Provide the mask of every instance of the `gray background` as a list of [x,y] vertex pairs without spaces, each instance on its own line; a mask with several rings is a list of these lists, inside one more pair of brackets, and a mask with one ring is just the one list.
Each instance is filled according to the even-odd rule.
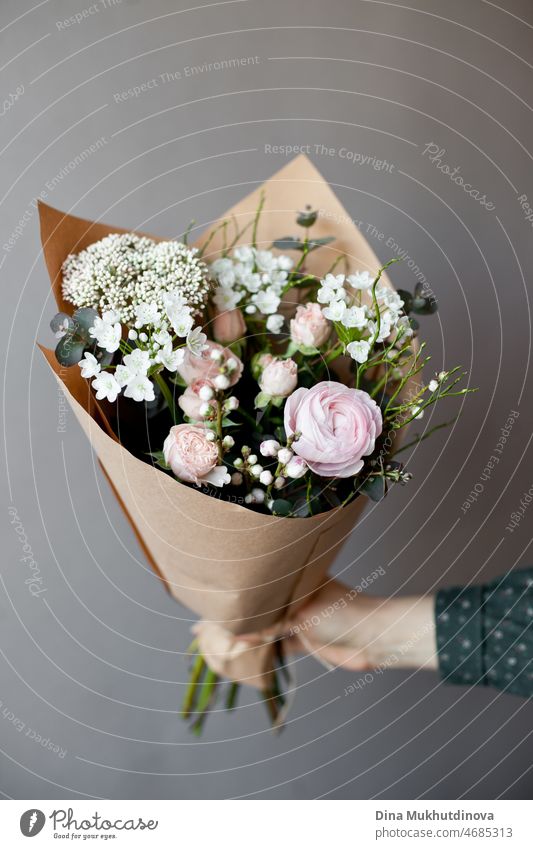
[[[311,144],[314,161],[385,261],[391,257],[388,238],[414,259],[440,301],[440,314],[422,324],[437,369],[462,362],[481,392],[467,400],[459,424],[420,446],[409,465],[416,479],[365,516],[335,568],[353,583],[381,565],[387,573],[371,587],[376,594],[424,592],[455,582],[478,581],[531,562],[529,513],[511,535],[505,528],[532,480],[531,448],[529,275],[532,264],[532,229],[517,198],[533,196],[530,142],[533,8],[526,0],[504,2],[413,0],[410,6],[378,0],[247,0],[223,3],[101,2],[83,21],[67,28],[57,23],[91,5],[87,0],[2,0],[0,21],[1,97],[25,89],[1,117],[1,327],[5,437],[0,604],[0,787],[5,797],[260,798],[527,798],[533,785],[531,750],[532,704],[493,691],[442,686],[434,674],[389,671],[349,697],[343,692],[358,674],[326,671],[309,658],[297,661],[298,688],[286,733],[274,738],[251,690],[234,716],[212,715],[202,741],[191,738],[175,711],[184,690],[190,613],[172,601],[148,567],[72,415],[59,433],[60,397],[33,343],[52,341],[47,322],[54,311],[39,247],[36,195],[66,211],[168,236],[179,235],[191,217],[205,224],[284,164],[284,156],[265,153],[265,144]],[[460,508],[481,476],[511,409],[520,412],[499,463],[468,513]],[[442,157],[495,205],[490,212],[437,169],[423,152],[429,142],[446,150]],[[44,594],[32,598],[9,506],[15,509],[41,571]],[[241,68],[187,75],[185,67],[240,57],[259,57]],[[342,158],[341,148],[387,160],[394,168],[380,170]],[[156,77],[158,85],[120,103],[115,95]],[[413,287],[413,275],[406,262],[393,271],[396,285]],[[62,758],[39,745],[30,729],[67,751]],[[74,169],[68,164],[100,137],[100,148]],[[459,406],[439,409],[432,423],[452,417]],[[316,154],[314,144],[336,149],[332,155]],[[14,246],[7,242],[22,218]]]

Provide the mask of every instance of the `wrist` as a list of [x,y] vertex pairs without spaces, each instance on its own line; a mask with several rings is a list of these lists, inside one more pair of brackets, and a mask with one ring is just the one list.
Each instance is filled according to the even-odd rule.
[[381,666],[403,668],[417,668],[436,669],[438,665],[435,628],[434,605],[434,595],[412,596],[389,599],[366,597],[364,608],[356,615],[359,621],[354,633],[354,637],[359,647],[364,646],[369,665],[373,667]]

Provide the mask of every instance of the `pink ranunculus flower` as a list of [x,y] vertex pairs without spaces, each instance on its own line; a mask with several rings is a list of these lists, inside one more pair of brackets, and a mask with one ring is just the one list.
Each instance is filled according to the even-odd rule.
[[298,374],[297,364],[291,358],[282,360],[280,359],[273,359],[264,369],[259,380],[259,384],[261,389],[266,395],[278,397],[286,397],[290,395],[297,386]]
[[217,465],[218,457],[218,449],[216,443],[207,439],[207,432],[204,427],[187,424],[181,424],[172,427],[164,443],[163,452],[165,460],[177,478],[183,481],[200,485],[206,483],[210,483],[216,486],[223,486],[229,479],[226,466]]
[[292,445],[292,450],[306,461],[312,471],[322,476],[341,478],[355,476],[365,464],[362,458],[371,454],[375,446],[375,441],[382,431],[382,414],[376,402],[364,391],[350,388],[334,381],[323,381],[310,389],[298,388],[285,402],[284,425],[287,436],[301,434]]
[[203,398],[200,391],[205,388],[212,390],[211,398],[215,392],[213,385],[210,381],[201,378],[193,380],[191,384],[187,386],[182,394],[178,399],[178,403],[185,415],[194,420],[202,420],[203,416],[200,413],[200,408],[209,398]]
[[246,325],[244,318],[240,309],[234,307],[234,309],[217,312],[213,320],[212,328],[214,338],[219,342],[226,345],[241,339],[246,333]]
[[[243,363],[231,350],[208,339],[206,349],[202,351],[201,356],[195,356],[187,347],[182,363],[178,366],[177,371],[185,382],[189,385],[195,380],[200,379],[211,381],[220,373],[220,368],[233,360],[234,368],[225,373],[229,380],[229,386],[234,386],[241,377],[243,369]],[[218,355],[218,360],[212,357]]]
[[331,334],[331,324],[325,317],[318,303],[309,303],[305,305],[299,305],[296,309],[295,317],[290,321],[290,332],[292,341],[296,344],[311,347],[319,347],[325,343]]

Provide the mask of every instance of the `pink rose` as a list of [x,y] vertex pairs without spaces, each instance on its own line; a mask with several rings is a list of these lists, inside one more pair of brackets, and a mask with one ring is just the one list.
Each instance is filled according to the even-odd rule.
[[371,454],[375,446],[375,440],[382,432],[382,414],[376,402],[364,391],[349,388],[337,382],[323,381],[310,389],[299,388],[286,400],[284,412],[284,425],[287,437],[299,432],[299,437],[291,446],[293,451],[305,460],[313,471],[321,476],[342,478],[354,476],[361,470],[364,462],[362,458]]
[[200,413],[200,407],[214,396],[215,391],[211,382],[204,379],[194,379],[191,384],[187,386],[183,393],[178,399],[178,403],[185,415],[192,419],[198,420],[202,420],[203,416]]
[[181,424],[172,427],[164,443],[163,450],[165,461],[171,468],[176,477],[183,481],[200,485],[204,483],[210,483],[216,486],[222,486],[229,481],[226,466],[217,466],[218,456],[218,449],[216,443],[207,439],[207,430],[200,426]]
[[329,337],[331,332],[331,324],[324,316],[318,303],[309,303],[305,305],[299,305],[296,310],[295,316],[290,323],[290,327],[291,339],[295,344],[310,347],[319,347],[325,343]]
[[286,397],[290,395],[297,386],[297,365],[291,358],[283,360],[279,359],[273,359],[264,369],[259,380],[259,384],[261,389],[266,395],[280,397]]
[[219,342],[225,344],[229,344],[243,337],[246,333],[246,325],[240,309],[236,308],[216,313],[212,325],[214,338]]
[[243,370],[243,365],[240,359],[233,354],[231,350],[217,343],[207,340],[207,348],[198,356],[194,355],[187,347],[182,363],[178,366],[177,371],[189,386],[195,380],[200,379],[212,381],[219,375],[223,373],[227,376],[230,386],[234,386],[240,378]]

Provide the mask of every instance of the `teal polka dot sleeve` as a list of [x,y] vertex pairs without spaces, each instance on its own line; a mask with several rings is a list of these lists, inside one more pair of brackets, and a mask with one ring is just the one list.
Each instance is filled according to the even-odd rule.
[[491,685],[507,692],[526,697],[533,697],[533,567],[512,572],[483,586],[461,587],[440,590],[436,596],[435,608],[438,657],[441,677],[448,683],[468,685]]

